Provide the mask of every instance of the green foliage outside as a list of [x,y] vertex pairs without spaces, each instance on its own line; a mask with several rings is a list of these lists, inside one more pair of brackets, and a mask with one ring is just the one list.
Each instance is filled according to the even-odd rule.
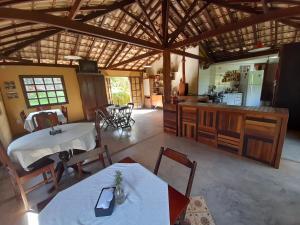
[[111,77],[110,79],[112,96],[112,100],[114,104],[122,105],[126,105],[127,103],[131,102],[130,91],[129,79],[126,77]]

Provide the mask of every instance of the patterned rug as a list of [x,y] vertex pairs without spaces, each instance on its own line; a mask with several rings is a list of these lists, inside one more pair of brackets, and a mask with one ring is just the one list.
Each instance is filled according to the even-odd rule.
[[205,200],[202,196],[196,196],[190,198],[190,202],[187,209],[185,219],[184,225],[215,225],[214,221],[211,214],[210,213]]

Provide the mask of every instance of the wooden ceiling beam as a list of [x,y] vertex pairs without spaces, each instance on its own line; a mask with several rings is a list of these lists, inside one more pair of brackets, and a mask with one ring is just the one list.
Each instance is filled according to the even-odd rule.
[[[128,45],[129,44],[123,44],[121,48],[121,51],[120,51],[116,54],[115,55],[112,59],[107,66],[108,67],[110,67],[114,62],[117,58],[123,51]],[[155,5],[150,11],[149,14],[150,19],[151,17],[155,11],[156,11],[160,4],[159,0]],[[142,26],[143,25],[139,25],[136,29],[131,36],[134,36],[139,30]],[[130,47],[124,54],[124,55],[120,61],[122,61],[131,49],[133,47]],[[159,14],[157,14],[154,19],[155,21],[159,16]],[[148,8],[151,4],[151,0],[146,7]],[[142,35],[141,33],[138,38]]]
[[169,12],[169,5],[172,4],[168,1],[170,0],[163,0],[162,3],[162,8],[161,12],[162,14],[161,19],[162,37],[162,43],[164,47],[167,47],[168,45],[168,41],[169,37],[168,30]]
[[49,30],[51,31],[46,31],[41,33],[38,35],[34,36],[34,38],[28,40],[17,44],[13,46],[13,48],[2,49],[0,50],[4,53],[1,54],[8,56],[13,53],[30,45],[36,42],[49,37],[53,35],[58,33],[58,32],[62,30]]
[[136,0],[137,3],[142,11],[144,16],[146,19],[146,20],[154,33],[160,42],[162,41],[162,37],[156,29],[152,21],[151,20],[150,16],[148,14],[146,9],[142,3],[141,0]]
[[87,15],[84,20],[86,21],[102,16],[111,12],[117,10],[134,3],[136,1],[134,0],[122,0],[121,2],[117,1],[112,4],[108,6],[107,6],[106,10],[99,11],[93,12]]
[[9,38],[15,37],[19,35],[29,34],[32,33],[44,31],[54,30],[55,28],[44,27],[42,28],[38,28],[26,30],[19,31],[17,32],[11,33],[4,35],[1,36],[1,40],[3,40]]
[[35,37],[33,36],[26,36],[26,37],[15,39],[7,41],[4,41],[0,43],[0,47],[3,46],[18,42],[29,40],[33,39]]
[[9,0],[5,1],[1,1],[0,3],[0,7],[8,6],[16,4],[24,3],[28,2],[32,2],[32,0]]
[[211,63],[213,61],[209,61],[208,59],[198,55],[193,54],[188,52],[175,49],[174,49],[170,51],[172,52],[170,53],[172,53],[183,56],[191,58],[196,59],[202,62],[207,62]]
[[[14,48],[10,48],[9,51],[5,52],[3,52],[4,55],[11,54],[36,42],[49,37],[62,31],[62,29],[57,29],[53,31],[46,31],[42,33],[34,39],[29,40],[22,43],[17,44]],[[106,7],[106,9],[102,15],[104,15],[113,11],[120,8],[130,4],[134,3],[134,0],[123,0],[125,1],[115,3]],[[99,16],[99,14],[93,13],[92,15],[90,14],[87,15],[80,19],[81,22],[86,22]],[[27,23],[26,26],[28,25]]]
[[128,43],[142,47],[147,48],[153,49],[157,49],[161,50],[163,48],[157,44],[132,37],[119,33],[109,30],[87,24],[77,21],[68,20],[68,19],[56,16],[45,14],[37,13],[33,11],[24,10],[16,9],[4,9],[0,8],[0,18],[11,19],[20,19],[34,22],[47,24],[61,29],[65,29],[69,31],[77,32],[83,34],[91,36],[119,42]]
[[40,42],[36,42],[36,50],[38,62],[39,64],[41,60],[41,47]]
[[80,9],[81,5],[83,4],[83,0],[75,0],[75,1],[70,10],[68,16],[69,19],[74,19]]
[[151,56],[155,55],[161,52],[157,50],[152,50],[154,51],[150,51],[146,53],[136,56],[133,57],[127,60],[111,65],[109,68],[110,69],[121,66],[122,65],[124,65],[135,61],[138,60]]
[[277,54],[279,51],[279,49],[269,49],[269,50],[258,52],[253,53],[245,52],[244,54],[240,54],[240,52],[238,55],[234,56],[225,57],[222,59],[217,60],[216,63],[231,61],[243,59],[252,58],[262,56],[274,54]]
[[173,44],[170,48],[172,48],[172,49],[181,47],[192,44],[195,44],[202,40],[206,39],[223,34],[229,32],[256,24],[265,22],[271,20],[275,19],[279,19],[291,16],[300,14],[300,6],[296,6],[274,11],[271,11],[266,14],[257,15],[248,17],[248,18],[243,19],[236,23],[222,26],[215,29],[204,32],[201,34],[183,41],[178,42]]
[[[229,8],[240,11],[246,13],[259,15],[264,13],[263,11],[259,11],[255,8],[250,7],[242,5],[232,4],[228,4],[228,1],[220,0],[210,0],[213,4],[228,8]],[[294,22],[287,19],[279,19],[278,21],[286,25],[294,27],[298,29],[300,29],[300,24]],[[274,11],[275,9],[274,9],[269,8],[269,11]],[[280,10],[282,9],[277,9],[275,10]],[[275,18],[274,19],[275,21]]]
[[61,33],[58,33],[57,36],[56,46],[55,53],[55,64],[57,64],[59,53],[59,49],[61,38]]
[[133,14],[123,8],[121,10],[136,22],[146,28],[147,29],[143,29],[144,32],[153,40],[158,43],[160,43],[158,39],[157,40],[156,36],[153,36],[148,30],[152,31],[151,27],[149,26],[145,23],[139,18]]
[[182,21],[177,29],[171,34],[171,38],[169,42],[171,44],[175,41],[178,36],[190,21],[203,11],[209,4],[209,3],[204,4],[204,6],[203,6],[193,14],[191,16],[192,11],[195,7],[198,0],[194,0],[190,7],[189,8],[185,13],[185,15]]

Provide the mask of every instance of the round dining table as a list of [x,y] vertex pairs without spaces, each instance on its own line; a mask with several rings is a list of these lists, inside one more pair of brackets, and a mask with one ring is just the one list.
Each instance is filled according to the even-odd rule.
[[8,147],[8,154],[11,159],[20,163],[21,166],[26,170],[30,170],[30,165],[42,158],[51,155],[55,153],[66,151],[74,149],[78,149],[88,151],[93,150],[96,146],[96,132],[94,124],[86,122],[87,123],[74,123],[59,125],[55,127],[56,130],[60,128],[62,132],[55,135],[50,135],[51,128],[40,130],[23,136],[13,141]]

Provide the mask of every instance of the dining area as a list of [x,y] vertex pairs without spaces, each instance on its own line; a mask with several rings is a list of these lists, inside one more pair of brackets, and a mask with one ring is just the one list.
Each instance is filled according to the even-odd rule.
[[[102,144],[101,132],[103,132],[109,127],[113,129],[124,129],[126,125],[131,127],[135,122],[131,115],[134,104],[123,106],[107,105],[95,110],[95,122],[69,122],[67,108],[63,106],[59,109],[40,108],[26,115],[22,111],[19,116],[24,117],[24,128],[27,133],[11,142],[6,149],[0,142],[0,156],[1,162],[7,170],[16,196],[22,200],[25,212],[37,213],[39,224],[88,224],[92,223],[101,224],[174,224],[178,222],[183,223],[190,200],[191,191],[197,163],[189,160],[188,156],[172,149],[161,147],[154,171],[151,171],[130,157],[126,157],[117,161],[113,161],[110,151],[109,146]],[[165,181],[158,177],[158,171],[163,157],[174,160],[178,165],[189,168],[188,179],[185,193],[179,192]],[[35,191],[45,185],[48,193],[41,198],[37,204],[31,204],[30,193]],[[66,189],[61,184],[65,178],[74,180],[72,185]],[[97,171],[90,172],[87,168],[92,164],[96,165]]]

